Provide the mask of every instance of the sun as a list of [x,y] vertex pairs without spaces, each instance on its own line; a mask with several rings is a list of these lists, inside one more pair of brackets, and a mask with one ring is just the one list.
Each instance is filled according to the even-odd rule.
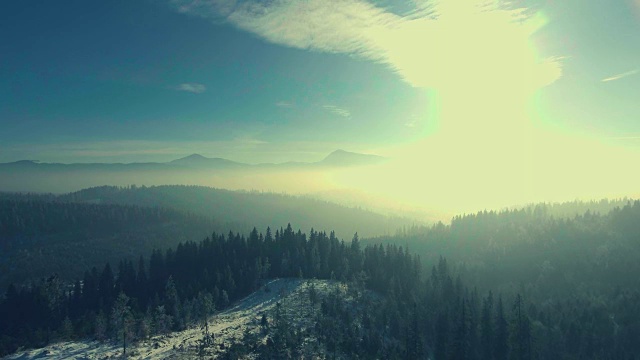
[[376,188],[392,189],[392,196],[430,201],[436,200],[451,205],[474,199],[473,203],[487,205],[504,202],[531,193],[531,148],[533,128],[529,112],[529,102],[538,89],[555,81],[562,74],[558,61],[544,59],[537,53],[531,36],[546,23],[544,15],[526,16],[519,10],[504,10],[497,6],[488,6],[486,1],[453,0],[439,3],[434,7],[438,17],[416,19],[403,24],[376,41],[400,73],[416,87],[429,89],[431,96],[430,106],[434,106],[436,117],[427,120],[437,122],[436,131],[417,143],[405,145],[394,156],[397,160],[382,171],[371,169],[372,173],[364,171],[345,173],[337,177],[339,182]]
[[383,166],[336,171],[330,177],[333,186],[355,188],[410,204],[455,212],[515,206],[533,202],[622,197],[636,194],[640,173],[632,165],[640,160],[639,152],[569,131],[559,132],[543,125],[555,121],[542,117],[544,113],[537,99],[544,88],[561,78],[563,57],[545,58],[536,47],[535,34],[549,22],[543,12],[532,13],[523,9],[505,9],[492,2],[472,0],[449,0],[436,3],[434,9],[436,16],[418,18],[369,31],[370,42],[394,70],[408,83],[424,93],[428,109],[424,110],[421,122],[435,124],[420,140],[381,150],[393,160]]

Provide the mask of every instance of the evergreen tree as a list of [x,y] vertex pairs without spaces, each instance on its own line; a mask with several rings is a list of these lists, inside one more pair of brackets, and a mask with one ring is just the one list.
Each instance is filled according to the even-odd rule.
[[101,273],[98,285],[98,298],[103,307],[107,312],[113,302],[114,280],[114,276],[109,263],[107,263],[103,269],[102,273]]
[[212,296],[208,293],[203,293],[199,293],[197,301],[199,317],[201,324],[204,329],[205,339],[205,343],[210,346],[209,323],[209,318],[212,314],[215,309]]
[[494,342],[494,329],[492,316],[493,312],[493,296],[490,291],[488,295],[483,301],[482,312],[480,325],[481,327],[481,355],[482,359],[489,360],[493,360]]
[[101,341],[105,341],[107,338],[108,326],[108,322],[106,317],[102,311],[101,309],[100,311],[95,318],[94,333],[96,340]]
[[531,328],[530,321],[523,309],[524,305],[523,300],[520,294],[517,294],[513,307],[513,319],[511,325],[511,358],[518,360],[529,360],[532,358],[531,343]]
[[158,305],[154,312],[154,332],[157,334],[167,334],[171,329],[173,325],[173,318],[167,314],[164,305]]
[[180,311],[180,301],[176,287],[175,283],[172,276],[168,278],[165,289],[165,305],[168,315],[173,319],[173,323],[176,329],[178,330],[183,328]]
[[466,360],[470,358],[469,326],[469,318],[466,299],[463,298],[459,306],[459,317],[453,334],[453,338],[451,354],[452,355],[451,359],[460,360]]
[[449,346],[449,320],[448,315],[446,311],[438,312],[435,333],[435,350],[434,354],[436,360],[443,360],[448,359],[450,351]]
[[126,353],[127,347],[127,340],[132,339],[132,318],[131,309],[129,305],[130,298],[121,292],[116,299],[113,306],[111,318],[116,340],[117,339],[122,339],[123,349],[123,358],[127,357]]
[[509,336],[508,328],[508,324],[504,314],[504,310],[503,305],[502,298],[503,297],[499,296],[497,305],[496,309],[495,326],[494,355],[496,360],[507,360],[509,352],[508,342]]

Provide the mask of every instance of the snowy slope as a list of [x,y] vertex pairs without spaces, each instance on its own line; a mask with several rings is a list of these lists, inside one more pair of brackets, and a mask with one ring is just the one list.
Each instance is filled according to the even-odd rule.
[[[308,288],[311,283],[319,293],[325,293],[331,289],[340,286],[337,282],[315,280],[311,281],[298,279],[278,279],[270,281],[263,287],[224,311],[218,313],[210,319],[209,330],[215,335],[214,344],[207,352],[207,358],[217,357],[225,352],[231,344],[241,341],[246,333],[254,333],[259,342],[266,340],[260,334],[260,320],[263,313],[269,314],[278,302],[282,303],[286,312],[296,320],[296,327],[312,326],[312,317],[308,315]],[[183,331],[154,337],[138,343],[127,349],[127,359],[171,359],[198,358],[197,343],[203,336],[203,332],[198,326]],[[122,354],[122,346],[111,343],[102,343],[95,341],[55,343],[44,348],[15,353],[4,358],[17,360],[54,359],[76,360],[85,359],[109,359],[120,358]]]

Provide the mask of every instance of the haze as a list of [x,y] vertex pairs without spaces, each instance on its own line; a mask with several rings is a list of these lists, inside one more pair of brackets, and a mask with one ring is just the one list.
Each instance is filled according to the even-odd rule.
[[[640,48],[633,45],[640,33],[640,2],[631,0],[611,2],[581,1],[546,2],[538,1],[503,2],[462,0],[420,2],[368,1],[217,1],[207,2],[175,0],[163,2],[135,2],[87,7],[65,2],[31,8],[21,2],[8,5],[2,15],[3,34],[0,98],[0,161],[37,160],[46,163],[133,163],[168,162],[194,153],[249,164],[300,162],[311,163],[225,168],[186,168],[179,171],[92,169],[34,176],[12,169],[2,171],[2,190],[63,192],[96,185],[196,184],[225,188],[308,194],[348,202],[349,195],[367,199],[369,207],[450,213],[538,202],[639,196],[640,106],[636,98],[640,85]],[[337,149],[386,157],[382,162],[313,165]]]
[[640,349],[640,50],[640,0],[188,0],[36,1],[4,1],[0,17],[0,290],[0,354],[1,359],[377,359],[477,359],[500,360],[569,359],[639,359]]

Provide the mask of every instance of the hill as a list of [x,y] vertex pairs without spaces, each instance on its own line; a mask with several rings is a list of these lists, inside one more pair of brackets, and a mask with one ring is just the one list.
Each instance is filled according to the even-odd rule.
[[380,164],[386,160],[384,157],[373,155],[350,152],[340,149],[333,152],[316,164],[324,166],[359,166]]
[[602,201],[531,205],[524,208],[499,211],[486,211],[454,217],[450,225],[438,224],[428,227],[414,228],[403,234],[364,239],[364,243],[379,243],[405,245],[421,257],[428,267],[437,265],[440,257],[446,257],[450,265],[480,288],[498,290],[512,293],[523,287],[536,287],[535,296],[541,296],[538,300],[542,302],[565,298],[580,291],[613,292],[617,288],[627,288],[640,289],[640,282],[635,274],[639,271],[640,250],[637,236],[640,232],[640,201],[623,200],[615,201]]
[[[341,286],[337,281],[288,279],[271,279],[260,289],[235,303],[231,307],[213,315],[208,320],[210,329],[215,337],[203,354],[207,356],[222,357],[236,351],[239,346],[252,350],[246,351],[255,356],[258,348],[266,342],[268,334],[260,323],[262,315],[273,318],[278,304],[282,304],[282,310],[287,313],[292,323],[303,331],[312,327],[317,304],[309,304],[309,294],[311,288],[315,289],[318,297],[322,298]],[[154,360],[174,358],[199,358],[199,346],[203,339],[204,333],[200,326],[192,326],[187,329],[166,335],[157,335],[132,345],[128,352],[130,359],[141,359]],[[73,359],[83,355],[83,359],[116,358],[122,355],[122,349],[119,345],[94,341],[69,341],[50,345],[43,348],[18,352],[5,358],[8,359],[34,360],[44,357],[54,360]],[[322,355],[326,353],[326,349],[321,349],[313,337],[308,337],[305,341],[307,354]]]
[[95,266],[101,267],[107,262],[116,262],[123,258],[136,259],[140,256],[149,254],[153,249],[172,247],[181,242],[202,238],[212,230],[224,226],[210,218],[167,208],[126,205],[79,203],[65,202],[52,195],[30,196],[4,193],[0,198],[0,288],[5,289],[9,283],[23,284],[55,273],[65,281],[81,277],[84,272]]
[[364,229],[359,233],[369,236],[395,233],[396,229],[413,224],[411,220],[389,217],[356,208],[351,208],[324,201],[302,197],[265,193],[231,191],[204,187],[188,186],[129,187],[123,188],[103,186],[63,195],[0,193],[0,288],[5,288],[10,282],[22,283],[55,273],[66,280],[81,276],[85,270],[124,258],[136,259],[156,248],[164,249],[185,241],[199,239],[215,231],[221,232],[236,231],[247,233],[255,227],[264,231],[270,224],[294,224],[296,229],[309,230],[316,224],[329,224],[343,237],[349,238],[360,229]]
[[[93,338],[117,342],[142,349],[135,357],[155,356],[154,351],[175,343],[177,352],[162,352],[168,357],[223,356],[227,358],[256,357],[270,359],[301,358],[317,355],[335,358],[436,359],[456,358],[571,359],[633,358],[639,351],[640,293],[637,235],[640,231],[640,201],[601,215],[589,213],[566,220],[524,210],[480,213],[455,217],[451,225],[437,224],[422,234],[408,234],[393,238],[402,245],[361,242],[355,235],[350,243],[338,240],[333,233],[312,231],[306,234],[288,228],[274,232],[224,235],[215,233],[199,243],[187,242],[164,252],[154,251],[147,265],[142,260],[137,268],[129,261],[120,261],[117,276],[110,266],[92,270],[70,287],[54,276],[28,287],[10,287],[0,301],[0,353],[9,354],[24,346],[45,346],[52,341]],[[264,312],[275,298],[260,292],[264,279],[285,278],[340,280],[329,292],[315,290],[313,281],[304,296],[279,297],[273,310]],[[213,306],[226,316],[212,326],[207,325]],[[47,354],[30,352],[16,355],[28,358]],[[197,323],[205,328],[184,336]],[[242,330],[242,337],[230,336]],[[414,248],[422,242],[427,248]],[[449,259],[437,253],[447,252]]]
[[413,225],[416,221],[398,217],[389,217],[373,212],[357,208],[338,205],[334,203],[300,196],[259,192],[235,191],[199,186],[166,185],[164,186],[138,187],[121,188],[109,186],[95,187],[61,196],[64,201],[109,204],[120,204],[144,206],[156,206],[172,208],[214,218],[219,222],[232,225],[234,231],[248,232],[254,227],[264,229],[275,224],[293,224],[296,229],[308,230],[319,224],[334,229],[339,236],[349,238],[357,232],[362,236],[375,236],[385,234],[394,234],[400,227]]

